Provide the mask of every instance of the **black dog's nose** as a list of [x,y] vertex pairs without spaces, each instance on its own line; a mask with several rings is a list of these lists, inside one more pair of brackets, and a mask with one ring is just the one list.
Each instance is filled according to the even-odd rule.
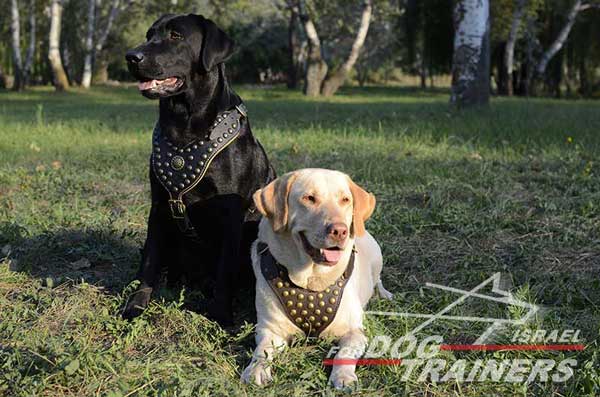
[[140,63],[143,61],[144,57],[143,53],[140,51],[134,50],[132,50],[127,52],[125,57],[128,62],[131,63]]

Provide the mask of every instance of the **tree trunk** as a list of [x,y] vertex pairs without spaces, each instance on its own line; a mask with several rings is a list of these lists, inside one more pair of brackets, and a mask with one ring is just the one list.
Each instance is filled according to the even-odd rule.
[[547,65],[552,58],[563,46],[576,20],[578,14],[582,8],[582,0],[575,0],[575,1],[567,17],[567,21],[565,25],[561,30],[555,40],[543,54],[536,68],[536,77],[539,78],[544,75]]
[[297,27],[298,23],[298,9],[294,5],[290,5],[290,17],[288,29],[289,61],[288,59],[289,64],[287,80],[287,87],[290,89],[296,89],[298,85],[298,61],[300,50],[300,40]]
[[361,50],[365,42],[369,27],[372,13],[372,0],[365,0],[361,17],[360,25],[352,46],[349,56],[339,69],[324,82],[322,93],[325,96],[330,96],[334,94],[345,81],[348,75],[354,66],[359,56]]
[[87,34],[85,42],[85,49],[84,66],[81,84],[83,88],[89,88],[91,84],[93,68],[94,48],[95,23],[96,5],[96,0],[88,0]]
[[108,79],[108,66],[109,64],[107,59],[100,53],[96,53],[95,61],[94,65],[93,80],[92,78],[94,84],[103,84],[107,83]]
[[60,52],[60,38],[61,30],[62,8],[62,4],[61,0],[52,0],[50,8],[50,19],[49,42],[49,47],[48,58],[52,69],[55,88],[58,91],[62,91],[69,88],[69,84],[62,62]]
[[0,89],[5,89],[6,87],[6,80],[5,76],[3,72],[1,62],[0,64]]
[[12,54],[14,74],[13,90],[18,91],[22,90],[24,87],[23,68],[20,43],[20,23],[19,10],[17,0],[11,0],[11,25],[10,23],[11,38]]
[[[104,30],[96,42],[95,50],[96,54],[100,53],[103,49],[107,39],[112,29],[114,22],[119,14],[121,10],[120,5],[120,0],[113,0],[109,14],[106,26]],[[128,0],[123,9],[127,9],[132,3],[132,0]]]
[[455,6],[454,15],[455,32],[452,74],[452,86],[451,103],[461,107],[487,104],[489,101],[490,87],[489,8],[489,0],[459,0]]
[[511,96],[513,95],[513,88],[512,84],[514,63],[514,50],[516,41],[518,37],[518,31],[527,1],[528,0],[518,0],[515,7],[510,32],[506,44],[504,55],[504,66],[508,77],[508,81],[506,95]]
[[305,95],[315,97],[320,95],[322,83],[327,73],[328,66],[322,58],[320,40],[315,25],[308,15],[304,6],[303,1],[297,1],[300,17],[304,27],[305,32],[307,36],[309,45],[308,52],[304,91]]
[[29,20],[30,35],[29,36],[29,44],[24,67],[23,78],[25,87],[29,84],[31,77],[35,55],[36,43],[36,19],[35,0],[30,0],[29,5],[30,9]]

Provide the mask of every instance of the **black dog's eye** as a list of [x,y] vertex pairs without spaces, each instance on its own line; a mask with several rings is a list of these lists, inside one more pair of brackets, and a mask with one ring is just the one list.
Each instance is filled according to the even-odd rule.
[[183,35],[178,32],[174,31],[171,31],[170,34],[170,39],[175,40],[181,40],[183,39]]

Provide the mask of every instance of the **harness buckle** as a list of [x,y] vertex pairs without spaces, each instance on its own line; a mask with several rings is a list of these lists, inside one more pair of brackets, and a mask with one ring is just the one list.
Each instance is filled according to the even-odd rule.
[[243,117],[247,117],[247,109],[243,102],[235,106],[235,107],[238,111]]
[[185,215],[186,207],[182,200],[178,199],[176,200],[169,200],[170,210],[171,208],[172,217],[175,219],[184,219]]

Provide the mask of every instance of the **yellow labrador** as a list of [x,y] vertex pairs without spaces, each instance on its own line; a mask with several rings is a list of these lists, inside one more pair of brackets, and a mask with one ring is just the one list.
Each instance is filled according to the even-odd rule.
[[[311,336],[332,337],[339,340],[339,349],[335,359],[356,359],[362,355],[367,342],[363,329],[363,310],[376,288],[380,296],[390,299],[392,295],[381,284],[382,257],[379,245],[365,229],[364,223],[371,215],[375,206],[375,197],[354,183],[347,175],[337,171],[321,169],[304,169],[285,174],[254,194],[254,201],[258,210],[264,215],[259,227],[258,239],[252,246],[253,269],[256,276],[256,307],[257,311],[256,346],[251,362],[241,375],[243,382],[264,385],[272,379],[270,365],[274,353],[283,348],[294,335],[302,334]],[[355,364],[333,365],[329,381],[335,388],[342,388],[356,382]]]

